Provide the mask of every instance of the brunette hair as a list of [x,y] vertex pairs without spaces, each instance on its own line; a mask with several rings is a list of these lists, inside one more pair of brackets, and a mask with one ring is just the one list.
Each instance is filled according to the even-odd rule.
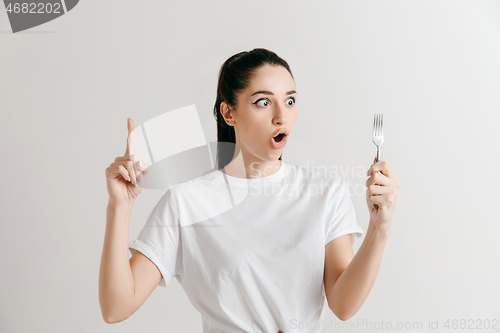
[[[238,105],[238,95],[247,88],[256,70],[266,64],[282,66],[293,76],[289,66],[287,62],[272,51],[262,48],[256,48],[250,51],[244,51],[236,54],[227,59],[220,68],[218,79],[217,94],[213,112],[214,117],[217,123],[217,166],[219,170],[223,168],[232,161],[236,144],[234,127],[227,124],[220,111],[221,103],[225,101],[231,108],[236,109]],[[279,160],[283,159],[281,154]]]

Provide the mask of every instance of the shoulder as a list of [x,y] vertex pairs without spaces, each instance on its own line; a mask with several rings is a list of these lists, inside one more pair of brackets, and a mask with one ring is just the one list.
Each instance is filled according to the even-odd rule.
[[169,190],[178,201],[179,199],[191,196],[197,193],[203,192],[207,190],[214,189],[218,183],[215,174],[218,171],[214,170],[209,170],[199,177],[182,182],[171,186]]
[[228,192],[225,183],[218,180],[215,174],[216,170],[212,170],[199,177],[175,185],[169,188],[170,195],[173,199],[176,208],[181,226],[191,225],[198,222],[204,221],[208,218],[219,215],[227,208],[223,201],[227,196],[223,195]]
[[214,182],[210,180],[211,176],[210,177],[211,171],[197,178],[171,185],[169,187],[162,196],[158,204],[163,208],[171,208],[178,212],[182,208],[184,207],[186,202],[193,202],[193,200],[200,197],[202,193],[206,192],[206,190],[214,187]]

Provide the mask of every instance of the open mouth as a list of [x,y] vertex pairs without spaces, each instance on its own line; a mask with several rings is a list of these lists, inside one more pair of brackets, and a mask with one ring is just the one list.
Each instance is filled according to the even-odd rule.
[[283,133],[281,133],[279,134],[273,138],[275,142],[280,142],[283,138],[286,135]]

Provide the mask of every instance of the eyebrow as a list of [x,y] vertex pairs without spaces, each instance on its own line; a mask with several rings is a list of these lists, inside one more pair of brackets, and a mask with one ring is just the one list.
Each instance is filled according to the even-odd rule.
[[[251,96],[258,94],[260,94],[275,95],[272,92],[264,90],[259,90],[261,91],[258,91],[252,94]],[[292,94],[297,93],[295,90],[291,90],[286,93],[288,95]]]

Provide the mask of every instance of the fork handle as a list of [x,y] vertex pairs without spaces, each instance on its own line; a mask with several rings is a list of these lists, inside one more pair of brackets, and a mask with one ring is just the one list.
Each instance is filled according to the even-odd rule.
[[[381,147],[377,146],[377,153],[376,162],[379,162],[380,160],[380,148]],[[376,204],[374,204],[374,207],[377,212],[378,210],[378,205]],[[377,171],[377,173],[382,173],[379,171]]]

